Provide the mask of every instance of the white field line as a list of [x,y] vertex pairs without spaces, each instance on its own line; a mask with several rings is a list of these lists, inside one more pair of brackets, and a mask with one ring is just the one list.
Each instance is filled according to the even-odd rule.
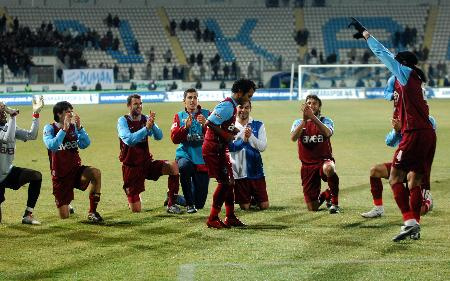
[[450,259],[380,259],[378,260],[316,260],[310,261],[288,262],[277,262],[257,263],[253,264],[245,263],[209,263],[195,264],[193,263],[180,265],[178,272],[178,276],[177,280],[182,281],[191,281],[195,280],[195,271],[196,267],[221,267],[225,266],[227,267],[250,268],[258,266],[283,266],[314,265],[325,265],[348,264],[352,265],[357,264],[387,264],[396,263],[400,264],[419,263],[438,263],[449,262],[450,264]]

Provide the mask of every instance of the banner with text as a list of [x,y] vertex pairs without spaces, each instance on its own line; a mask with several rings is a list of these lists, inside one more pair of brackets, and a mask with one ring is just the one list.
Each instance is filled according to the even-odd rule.
[[64,85],[68,88],[72,87],[75,84],[78,88],[89,89],[94,89],[98,81],[103,87],[107,87],[114,86],[114,78],[112,69],[74,69],[70,70],[63,70],[64,81]]

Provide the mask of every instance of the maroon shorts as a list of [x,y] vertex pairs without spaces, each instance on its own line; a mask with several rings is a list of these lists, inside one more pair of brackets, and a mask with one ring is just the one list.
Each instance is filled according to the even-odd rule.
[[[421,189],[430,190],[430,177],[431,169],[430,171],[431,166],[430,165],[423,175],[421,187]],[[388,179],[390,175],[391,166],[392,168],[392,163],[390,162],[384,163],[384,164],[387,169],[388,173]],[[407,179],[406,176],[403,182],[406,183],[407,183]]]
[[233,178],[232,167],[229,152],[224,145],[212,142],[204,142],[202,149],[202,155],[206,165],[208,169],[208,174],[210,178],[216,178],[218,182],[227,181]]
[[55,197],[55,202],[57,207],[59,208],[64,205],[69,205],[74,198],[74,193],[73,189],[78,189],[83,191],[86,190],[87,186],[81,186],[81,176],[85,169],[90,166],[80,166],[76,167],[74,171],[70,172],[64,177],[52,177],[53,189],[53,194]]
[[139,195],[141,192],[145,191],[145,179],[157,181],[162,174],[163,166],[169,161],[163,160],[152,160],[147,162],[142,166],[130,166],[122,165],[123,180],[124,182],[123,188],[127,196]]
[[240,179],[236,179],[234,188],[235,198],[235,202],[239,204],[247,204],[251,202],[251,197],[253,197],[257,203],[268,202],[268,196],[266,188],[266,182],[264,177],[260,179],[246,179],[248,178]]
[[325,182],[327,181],[327,178],[323,171],[323,166],[325,162],[329,161],[334,162],[331,160],[324,160],[323,162],[316,164],[307,164],[309,165],[302,164],[300,173],[302,182],[304,196],[305,202],[309,203],[310,202],[317,201],[320,194],[321,188],[321,179]]
[[413,171],[420,174],[424,174],[428,171],[430,171],[434,156],[436,145],[436,135],[434,130],[431,129],[427,130],[417,130],[404,133],[401,141],[394,155],[393,162],[393,166],[398,169],[408,172]]

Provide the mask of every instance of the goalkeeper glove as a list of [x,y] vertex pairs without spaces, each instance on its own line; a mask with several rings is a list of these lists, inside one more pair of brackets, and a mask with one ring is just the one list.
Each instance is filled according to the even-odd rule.
[[32,101],[33,111],[35,114],[39,114],[42,109],[44,105],[44,100],[43,96],[41,96],[37,99],[34,99],[33,97]]
[[357,39],[364,38],[363,33],[363,32],[367,30],[360,22],[353,17],[351,17],[352,21],[351,22],[348,26],[348,28],[352,27],[353,26],[358,32],[353,35],[354,38]]

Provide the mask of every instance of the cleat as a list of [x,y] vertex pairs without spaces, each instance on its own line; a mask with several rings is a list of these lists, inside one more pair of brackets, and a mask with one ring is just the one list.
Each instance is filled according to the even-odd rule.
[[88,220],[94,223],[98,223],[103,222],[103,219],[98,212],[93,212],[95,213],[89,213],[88,216]]
[[329,209],[330,209],[332,205],[331,201],[326,201],[326,208]]
[[[182,206],[186,206],[186,201],[183,195],[177,195],[179,194],[175,195],[175,204]],[[166,198],[163,204],[163,206],[167,206],[168,204],[168,198]]]
[[212,218],[214,219],[208,218],[208,219],[206,223],[209,229],[210,228],[220,229],[225,228],[229,228],[229,226],[225,225],[219,218],[219,217]]
[[246,225],[239,220],[236,216],[228,217],[229,216],[225,217],[224,224],[229,227],[245,227]]
[[420,225],[418,224],[416,224],[412,226],[402,226],[401,228],[401,232],[392,239],[394,242],[398,242],[403,240],[409,237],[414,240],[416,240],[420,238]]
[[374,206],[370,211],[363,213],[361,213],[361,216],[365,218],[372,218],[381,217],[384,213],[384,207],[382,206]]
[[169,207],[167,207],[167,213],[172,214],[182,214],[183,212],[179,206],[175,204]]
[[329,209],[329,213],[332,214],[336,214],[341,212],[341,210],[339,206],[337,205],[333,205],[333,203]]
[[196,210],[195,206],[188,206],[186,207],[187,211],[188,214],[192,214],[197,212],[197,208]]
[[23,217],[22,220],[22,224],[36,225],[40,225],[41,223],[35,219],[34,218],[32,215],[33,214],[29,214],[29,215]]
[[74,207],[69,204],[68,207],[69,205],[69,214],[72,215],[75,213],[75,209],[73,208]]

